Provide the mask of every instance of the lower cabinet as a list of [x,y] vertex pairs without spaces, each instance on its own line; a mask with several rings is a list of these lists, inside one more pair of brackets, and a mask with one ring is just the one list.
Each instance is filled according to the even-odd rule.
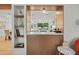
[[64,38],[63,40],[63,35],[28,35],[27,38],[27,54],[30,55],[53,55],[58,54],[57,47],[57,46],[62,45]]

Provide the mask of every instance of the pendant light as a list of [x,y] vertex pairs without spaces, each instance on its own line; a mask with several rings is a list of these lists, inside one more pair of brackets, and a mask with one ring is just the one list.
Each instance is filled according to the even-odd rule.
[[42,11],[42,13],[47,13],[46,8],[43,8]]

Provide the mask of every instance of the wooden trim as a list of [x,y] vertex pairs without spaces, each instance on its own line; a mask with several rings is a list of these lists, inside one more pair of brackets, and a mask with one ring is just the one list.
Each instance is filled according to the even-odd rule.
[[[63,11],[64,10],[64,6],[62,5],[27,5],[27,10],[35,11],[39,10],[40,12],[44,6],[46,9],[46,10],[55,11]],[[33,8],[33,9],[30,8],[34,7]]]
[[11,9],[11,4],[0,4],[0,9],[5,9],[3,10]]
[[56,6],[56,10],[59,11],[63,11],[64,10],[64,6]]

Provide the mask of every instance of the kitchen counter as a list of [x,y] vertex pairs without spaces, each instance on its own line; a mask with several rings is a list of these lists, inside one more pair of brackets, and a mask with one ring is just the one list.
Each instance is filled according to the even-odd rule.
[[28,32],[27,35],[63,35],[63,33],[59,33],[51,32]]
[[62,45],[63,43],[63,39],[64,41],[63,35],[27,35],[27,43],[28,41],[27,46],[27,54],[30,55],[54,55],[58,53],[57,51],[57,47]]

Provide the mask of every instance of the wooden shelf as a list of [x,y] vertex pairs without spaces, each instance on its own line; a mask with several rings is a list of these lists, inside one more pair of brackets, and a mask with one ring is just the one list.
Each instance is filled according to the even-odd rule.
[[14,26],[18,28],[19,27],[25,28],[23,27],[25,26]]
[[24,48],[24,43],[19,43],[15,45],[15,48]]
[[24,37],[24,35],[19,35],[16,37]]
[[18,17],[22,18],[25,16],[23,15],[13,15],[18,18],[20,18]]

